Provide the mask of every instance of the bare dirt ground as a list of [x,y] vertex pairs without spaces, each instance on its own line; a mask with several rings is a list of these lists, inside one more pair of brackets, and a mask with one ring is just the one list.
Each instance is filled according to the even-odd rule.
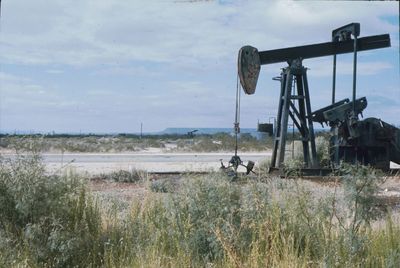
[[[190,171],[197,172],[201,171],[214,172],[220,170],[220,159],[227,165],[232,155],[230,152],[224,153],[219,152],[211,153],[164,153],[156,148],[151,148],[135,153],[116,153],[112,154],[108,153],[101,154],[97,153],[73,154],[43,154],[44,160],[49,171],[55,171],[67,168],[79,173],[83,173],[92,178],[101,173],[106,174],[114,171],[123,170],[129,171],[136,170],[142,170],[146,172],[186,172]],[[91,180],[90,185],[93,191],[110,196],[114,196],[129,201],[132,197],[144,195],[148,189],[148,185],[116,182],[100,180]],[[380,186],[378,197],[379,202],[383,205],[388,205],[396,210],[400,210],[400,172],[393,176],[388,176]],[[268,160],[271,155],[271,151],[263,152],[248,152],[239,154],[245,165],[249,160],[254,161],[257,167],[264,161]],[[179,181],[183,176],[159,175],[148,175],[147,181],[161,179]],[[312,183],[318,188],[322,187],[326,187],[330,188],[334,187],[334,183],[324,181],[323,179],[319,180],[314,178]],[[244,172],[245,170],[242,166],[239,171]],[[396,164],[392,163],[392,167],[398,167]]]
[[[44,153],[43,156],[44,163],[49,171],[55,171],[65,168],[71,168],[79,172],[86,172],[90,174],[107,173],[118,170],[143,170],[149,172],[163,172],[204,171],[217,171],[221,166],[220,161],[222,160],[226,166],[232,156],[232,152],[223,153],[219,152],[211,153],[163,153],[155,149],[133,153],[78,153],[58,154]],[[248,152],[239,154],[245,164],[250,160],[257,164],[271,157],[271,151],[263,152]]]
[[[146,172],[166,172],[209,171],[214,172],[220,170],[220,159],[227,165],[232,155],[232,152],[204,153],[181,153],[165,152],[157,148],[147,148],[149,149],[133,153],[70,153],[66,154],[54,153],[43,153],[43,159],[47,169],[51,173],[67,170],[72,170],[85,176],[91,178],[96,178],[96,175],[109,173],[114,171],[123,170],[129,171],[138,170],[142,170]],[[89,183],[91,190],[100,195],[120,199],[129,202],[132,198],[145,195],[149,190],[149,186],[142,183],[126,183],[95,179],[91,179]],[[396,210],[400,210],[400,172],[396,175],[387,177],[384,183],[380,185],[380,190],[377,197],[384,207],[385,204]],[[261,152],[248,152],[239,154],[245,165],[250,160],[255,162],[257,168],[261,162],[269,160],[272,151],[265,151]],[[183,176],[178,176],[171,177],[171,175],[157,176],[151,175],[146,181],[157,180],[170,180],[179,181]],[[321,180],[314,180],[311,182],[317,188],[330,188],[334,187],[334,183],[328,182]],[[400,166],[392,163],[391,168],[400,168]],[[4,156],[13,154],[1,152]],[[239,171],[244,172],[245,170],[242,166]]]
[[[179,185],[180,183],[187,175],[153,175],[149,174],[145,181],[140,183],[132,183],[116,182],[103,180],[93,179],[89,181],[89,185],[92,191],[99,196],[106,197],[107,200],[111,199],[118,200],[122,202],[128,203],[134,199],[142,199],[147,193],[151,191],[150,186],[152,182],[161,180],[172,181],[174,185]],[[400,176],[392,176],[385,178],[384,182],[379,187],[379,191],[377,195],[376,205],[383,210],[390,208],[395,216],[400,218]],[[313,178],[312,180],[305,178],[303,179],[299,179],[299,183],[307,188],[312,190],[316,195],[324,195],[324,193],[333,193],[335,186],[340,187],[340,184],[335,185],[334,181],[327,182],[324,178],[318,179]],[[279,180],[284,178],[274,177],[273,180]]]
[[89,181],[89,186],[92,192],[103,197],[107,197],[107,199],[119,199],[124,202],[130,202],[134,198],[140,198],[144,196],[148,191],[148,190],[145,184],[128,183],[116,182],[104,180],[98,180],[94,179]]

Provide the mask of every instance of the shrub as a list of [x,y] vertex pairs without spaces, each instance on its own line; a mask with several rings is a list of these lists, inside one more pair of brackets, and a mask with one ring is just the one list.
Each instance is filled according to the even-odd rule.
[[224,179],[216,176],[211,177],[199,178],[186,180],[181,187],[179,194],[173,197],[172,209],[177,220],[187,225],[185,232],[181,234],[185,239],[185,247],[190,251],[192,256],[197,256],[202,260],[208,261],[223,258],[223,248],[221,242],[220,237],[231,237],[234,231],[239,230],[240,222],[239,208],[240,206],[240,191],[237,185],[233,185],[228,182],[228,178]]
[[[202,176],[189,176],[182,179],[182,184],[166,194],[148,192],[134,200],[129,210],[122,214],[118,205],[106,208],[93,199],[78,176],[71,174],[56,176],[46,174],[37,154],[0,162],[0,266],[81,267],[270,267],[286,266],[291,267],[309,266],[344,267],[398,267],[400,263],[400,225],[387,214],[386,225],[377,229],[370,228],[370,223],[374,218],[374,200],[379,174],[367,167],[342,166],[343,189],[326,189],[322,192],[313,185],[300,180],[281,180],[277,178],[262,179],[243,179],[233,182],[221,172]],[[160,192],[164,192],[162,185]]]
[[330,145],[328,137],[324,136],[317,136],[315,140],[316,146],[317,158],[321,167],[329,167],[330,165],[330,154],[329,149],[330,151]]
[[155,180],[150,183],[150,189],[152,192],[165,193],[174,192],[176,187],[169,179],[158,179],[160,180]]
[[[84,185],[78,177],[72,174],[59,176],[45,174],[43,165],[40,156],[34,155],[19,155],[13,160],[1,160],[0,171],[0,232],[2,242],[6,241],[15,250],[7,252],[15,258],[28,258],[31,266],[54,266],[58,267],[96,265],[101,263],[101,254],[102,248],[99,242],[101,223],[100,213],[96,203],[87,196]],[[8,267],[7,261],[13,258],[7,257],[3,265]]]
[[134,169],[130,171],[123,170],[115,171],[114,171],[109,174],[105,175],[103,175],[105,179],[109,179],[114,181],[117,182],[123,182],[136,183],[140,181],[143,181],[146,175],[147,174],[143,171],[137,170],[138,169]]
[[348,214],[344,216],[348,219],[347,222],[343,222],[342,218],[337,218],[342,222],[344,227],[353,235],[359,232],[360,228],[364,225],[369,225],[371,221],[375,219],[379,211],[376,205],[376,195],[378,191],[378,185],[382,180],[382,172],[368,166],[358,165],[350,165],[345,163],[341,163],[340,172],[343,174],[341,178],[344,186],[345,199],[347,203]]
[[[319,161],[319,165],[326,168],[330,166],[329,141],[327,135],[321,135],[316,137],[315,142],[316,148],[317,160]],[[296,163],[300,163],[304,162],[303,149],[303,145],[301,141],[295,141],[292,141],[292,143],[288,145],[290,148],[289,150],[291,155],[286,155],[289,156],[286,162],[291,161],[293,162],[289,164],[289,166],[296,162]],[[293,153],[291,152],[293,149]]]
[[300,177],[302,174],[301,170],[304,166],[304,163],[302,159],[298,158],[292,158],[294,159],[289,159],[285,161],[283,168],[283,170],[285,177]]

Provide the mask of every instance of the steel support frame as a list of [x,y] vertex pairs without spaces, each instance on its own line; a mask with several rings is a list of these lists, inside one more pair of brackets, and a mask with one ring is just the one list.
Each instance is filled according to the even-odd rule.
[[[275,168],[281,168],[284,162],[285,156],[285,151],[288,127],[288,123],[289,115],[300,134],[303,147],[304,166],[308,168],[317,168],[318,164],[316,152],[314,129],[311,117],[311,108],[307,76],[307,70],[301,63],[301,59],[300,59],[289,62],[289,66],[283,69],[281,75],[281,87],[279,99],[279,104],[277,118],[277,122],[274,141],[274,146],[271,161],[271,166]],[[294,84],[297,95],[292,95],[292,87]]]

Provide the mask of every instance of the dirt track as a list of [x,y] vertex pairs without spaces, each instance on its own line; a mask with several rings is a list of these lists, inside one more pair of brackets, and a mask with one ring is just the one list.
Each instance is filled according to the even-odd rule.
[[[115,170],[129,170],[136,169],[145,170],[149,172],[196,171],[203,171],[218,170],[220,166],[220,158],[226,165],[231,157],[233,153],[170,153],[148,152],[149,153],[111,154],[63,154],[43,154],[44,161],[49,170],[56,170],[62,167],[71,167],[79,171],[84,171],[92,174],[104,172],[109,172]],[[256,163],[265,160],[271,156],[271,152],[265,152],[259,153],[246,153],[240,154],[242,161],[245,163],[250,160]]]

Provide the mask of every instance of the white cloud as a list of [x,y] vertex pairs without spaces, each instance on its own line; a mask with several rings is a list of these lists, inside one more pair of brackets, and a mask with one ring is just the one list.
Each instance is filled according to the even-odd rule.
[[[391,69],[395,66],[387,62],[379,61],[367,62],[357,62],[357,75],[363,76],[367,76],[381,73],[386,70]],[[322,60],[316,61],[309,65],[311,70],[307,73],[311,76],[321,77],[332,76],[332,59],[327,60]],[[345,61],[346,62],[341,62],[337,61],[337,69],[336,71],[337,75],[353,75],[353,62]]]
[[150,77],[154,78],[160,76],[160,73],[155,70],[153,68],[141,66],[112,66],[110,67],[105,67],[91,72],[92,75],[103,75],[124,76],[133,76],[146,77]]
[[[334,1],[234,1],[228,4],[220,4],[216,1],[208,2],[147,1],[87,0],[76,1],[54,0],[50,1],[42,0],[30,1],[14,0],[4,2],[2,6],[2,37],[0,41],[0,60],[4,65],[6,71],[0,73],[2,105],[2,119],[6,118],[8,123],[13,126],[24,125],[28,121],[45,127],[48,118],[53,124],[66,119],[66,126],[76,128],[87,124],[97,129],[109,130],[126,127],[126,121],[138,126],[138,120],[146,120],[146,127],[158,130],[164,126],[177,125],[230,126],[233,120],[236,61],[238,49],[247,43],[263,50],[329,41],[332,29],[354,21],[361,23],[361,36],[390,33],[393,47],[398,47],[398,25],[391,25],[384,16],[398,16],[398,3],[392,2]],[[256,96],[242,96],[242,125],[253,127],[257,120],[276,114],[279,84],[270,80],[285,63],[263,67]],[[360,56],[358,71],[362,78],[398,68],[395,61]],[[319,81],[331,75],[331,58],[317,60],[304,65],[311,68],[309,75]],[[352,62],[341,58],[338,67],[339,76],[352,74]],[[386,85],[380,94],[384,95],[388,92],[398,92],[398,85]],[[311,97],[323,103],[329,103],[329,97],[316,94]],[[27,109],[16,113],[16,104]],[[398,57],[397,50],[392,48],[393,58]],[[34,113],[44,116],[34,120]],[[11,114],[20,116],[11,119]],[[317,86],[311,89],[316,92]]]
[[12,74],[4,72],[0,72],[0,81],[1,83],[8,82],[24,82],[29,80],[28,78],[22,77]]
[[54,74],[61,74],[65,72],[62,70],[54,69],[50,69],[45,71],[47,72],[45,73]]
[[220,5],[216,2],[186,3],[136,1],[56,1],[14,1],[4,2],[2,13],[2,59],[10,63],[39,64],[53,63],[73,65],[110,64],[117,62],[138,61],[167,62],[173,64],[200,64],[205,61],[233,61],[239,48],[245,43],[251,43],[263,49],[273,48],[329,40],[331,30],[352,20],[361,22],[363,35],[387,32],[396,33],[398,27],[378,18],[384,15],[397,15],[396,3],[330,2],[257,1],[251,2],[242,1],[228,5]]

